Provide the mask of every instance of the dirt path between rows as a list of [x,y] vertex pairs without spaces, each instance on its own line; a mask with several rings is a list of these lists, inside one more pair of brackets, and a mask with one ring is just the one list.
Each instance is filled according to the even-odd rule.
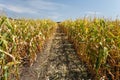
[[37,61],[32,65],[34,66],[29,67],[25,67],[21,70],[23,70],[20,76],[20,80],[91,80],[89,75],[85,64],[81,62],[75,51],[75,49],[74,49],[72,44],[67,40],[67,36],[63,33],[62,32],[60,29],[61,28],[57,28],[56,32],[48,42],[46,47],[43,52],[44,53],[39,54],[37,58]]

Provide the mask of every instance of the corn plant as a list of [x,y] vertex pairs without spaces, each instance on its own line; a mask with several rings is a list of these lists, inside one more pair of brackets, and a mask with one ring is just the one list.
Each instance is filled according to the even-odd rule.
[[74,21],[70,20],[67,20],[61,23],[60,26],[63,31],[68,35],[69,39],[73,44],[74,42],[75,47],[77,51],[77,52],[84,62],[86,62],[89,66],[89,70],[90,68],[93,73],[96,73],[96,78],[98,79],[103,76],[106,76],[106,79],[120,79],[120,71],[119,73],[120,67],[120,48],[119,44],[120,36],[120,24],[119,20],[113,21],[112,20],[100,19],[94,18],[93,20],[86,18],[83,19],[78,19]]
[[19,68],[21,65],[26,66],[31,66],[34,62],[36,60],[37,54],[41,52],[44,45],[47,40],[52,35],[55,30],[56,26],[57,26],[56,23],[50,20],[41,20],[23,19],[10,19],[6,17],[0,17],[0,79],[3,80],[11,80],[11,79],[15,80],[19,80]]

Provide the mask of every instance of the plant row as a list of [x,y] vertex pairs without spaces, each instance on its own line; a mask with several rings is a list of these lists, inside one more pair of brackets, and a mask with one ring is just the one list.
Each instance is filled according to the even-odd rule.
[[56,23],[48,19],[41,20],[23,19],[10,19],[6,17],[0,17],[0,80],[11,80],[11,78],[17,80],[15,79],[19,80],[19,69],[20,65],[27,66],[31,66],[36,59],[37,55],[38,52],[39,54],[42,50],[45,43],[50,37],[53,33],[54,32],[57,25]]
[[76,49],[78,54],[82,61],[88,64],[88,67],[91,72],[93,75],[95,79],[106,78],[104,79],[111,80],[119,80],[120,78],[120,21],[116,19],[116,20],[112,21],[114,20],[101,19],[95,18],[93,20],[91,19],[85,18],[83,19],[78,19],[74,21],[72,20],[67,20],[59,24],[62,30],[67,34],[70,41],[74,44],[75,48]]

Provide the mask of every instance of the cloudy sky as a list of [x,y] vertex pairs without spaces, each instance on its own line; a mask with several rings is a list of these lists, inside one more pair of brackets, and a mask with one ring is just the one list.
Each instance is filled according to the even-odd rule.
[[120,0],[0,0],[0,12],[4,12],[3,11],[8,15],[6,16],[17,18],[23,18],[21,17],[30,18],[48,18],[52,19],[56,21],[59,21],[67,19],[74,19],[79,17],[90,16],[95,16],[104,17],[102,16],[109,18],[116,18],[116,16],[120,17]]

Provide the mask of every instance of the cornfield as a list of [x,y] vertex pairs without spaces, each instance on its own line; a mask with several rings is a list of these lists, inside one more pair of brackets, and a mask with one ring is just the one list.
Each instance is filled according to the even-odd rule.
[[19,68],[21,65],[26,66],[31,66],[36,59],[37,54],[41,52],[39,51],[42,51],[42,49],[45,43],[50,37],[53,33],[54,32],[57,25],[56,23],[48,19],[41,20],[23,19],[10,19],[6,17],[0,17],[0,80],[11,80],[11,77],[14,80],[19,80]]
[[95,80],[99,80],[101,78],[105,78],[107,80],[119,80],[120,78],[120,21],[117,19],[113,21],[114,20],[109,20],[101,18],[102,19],[97,18],[91,19],[86,18],[82,19],[76,19],[75,21],[71,20],[67,20],[59,24],[63,32],[65,32],[69,39],[74,45],[76,50],[77,50],[77,53],[83,62],[87,63],[89,65],[88,67],[95,78]]
[[68,36],[68,40],[72,43],[73,43],[78,55],[82,61],[82,62],[87,64],[87,66],[95,80],[100,80],[98,79],[104,78],[107,80],[119,80],[120,78],[120,21],[117,19],[113,21],[114,20],[109,20],[101,18],[101,19],[96,18],[92,19],[85,18],[83,19],[76,19],[75,21],[71,20],[67,20],[62,22],[57,25],[57,23],[52,21],[53,20],[45,19],[40,20],[24,19],[12,19],[5,17],[0,17],[0,80],[11,80],[11,79],[15,80],[19,80],[20,76],[19,69],[20,66],[32,66],[32,65],[36,60],[37,54],[39,54],[42,50],[43,49],[46,42],[53,35],[58,25],[63,32]]

